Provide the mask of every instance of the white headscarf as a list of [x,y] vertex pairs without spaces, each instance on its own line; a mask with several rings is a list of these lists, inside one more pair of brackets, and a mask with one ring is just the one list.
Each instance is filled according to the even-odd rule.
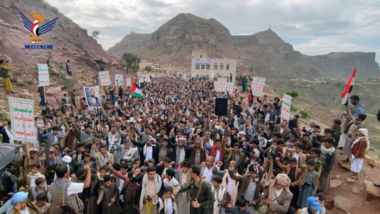
[[370,142],[368,136],[368,129],[364,128],[360,128],[358,131],[358,132],[363,134],[365,136],[358,137],[351,146],[351,149],[356,143],[360,142],[361,139],[365,138],[367,143],[366,151],[367,150],[370,148]]

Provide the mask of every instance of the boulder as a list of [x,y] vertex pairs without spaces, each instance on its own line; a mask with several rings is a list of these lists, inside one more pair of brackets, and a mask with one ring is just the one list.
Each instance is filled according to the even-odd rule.
[[347,183],[353,183],[357,180],[350,178],[352,177],[348,177],[346,180]]
[[351,167],[350,163],[348,162],[339,161],[339,165],[344,169],[350,171],[350,167]]
[[336,196],[335,198],[334,196],[334,206],[339,209],[344,210],[342,211],[349,212],[351,210],[354,205],[355,204],[351,201],[345,198],[340,196]]
[[356,194],[359,194],[357,193],[361,192],[362,189],[360,187],[356,186],[355,185],[352,189],[352,192]]
[[331,180],[330,184],[330,188],[336,188],[340,186],[343,182],[339,180]]
[[336,179],[340,179],[341,176],[340,175],[336,175]]
[[369,165],[374,168],[376,166],[376,162],[373,158],[366,154],[365,156],[365,160],[367,163]]
[[364,180],[363,184],[364,186],[365,199],[368,200],[373,200],[380,199],[380,188],[373,185],[373,183],[368,181]]

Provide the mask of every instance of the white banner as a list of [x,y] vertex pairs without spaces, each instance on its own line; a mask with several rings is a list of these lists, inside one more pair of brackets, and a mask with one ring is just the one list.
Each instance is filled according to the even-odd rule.
[[131,78],[126,78],[126,85],[127,87],[131,87],[132,86],[131,82]]
[[227,79],[223,78],[219,78],[218,81],[218,92],[226,92],[227,86]]
[[35,128],[34,113],[34,101],[25,99],[15,98],[8,98],[10,110],[11,123],[14,140],[22,142],[35,143],[37,142],[37,129]]
[[83,87],[86,100],[86,102],[89,108],[101,108],[101,101],[99,93],[99,88],[98,86],[95,86],[91,87]]
[[49,73],[47,64],[38,64],[38,76],[39,86],[49,86],[50,82],[49,81]]
[[99,75],[101,86],[107,86],[111,85],[111,80],[109,74],[109,72],[107,71],[99,71]]
[[231,94],[233,93],[233,89],[234,85],[233,83],[227,83],[226,85],[226,89],[230,95]]
[[121,85],[122,87],[123,83],[123,75],[121,74],[115,74],[115,85]]
[[291,104],[292,98],[292,97],[286,94],[284,94],[282,102],[281,113],[281,118],[282,120],[286,120],[289,121],[290,117]]
[[258,77],[254,76],[251,85],[252,95],[260,97],[262,94],[264,87],[266,79],[267,78]]
[[145,82],[151,82],[150,76],[145,76]]
[[214,89],[216,92],[220,92],[219,91],[218,87],[219,83],[218,81],[214,81]]

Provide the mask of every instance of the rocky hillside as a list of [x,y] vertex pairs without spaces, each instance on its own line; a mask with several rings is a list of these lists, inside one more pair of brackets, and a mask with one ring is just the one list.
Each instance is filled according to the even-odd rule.
[[375,53],[365,53],[359,52],[345,53],[341,52],[339,53],[331,53],[326,55],[322,55],[307,57],[305,58],[313,65],[319,68],[323,76],[327,76],[329,78],[342,79],[346,79],[352,72],[353,68],[357,68],[358,74],[359,79],[380,78],[379,65],[375,61]]
[[259,74],[273,71],[274,76],[289,77],[289,78],[300,77],[309,79],[322,78],[345,78],[356,67],[358,71],[362,70],[365,75],[358,75],[359,79],[366,79],[380,76],[380,71],[379,66],[374,59],[374,53],[332,53],[327,55],[315,56],[306,56],[299,52],[294,50],[292,46],[284,41],[271,29],[251,35],[241,36],[232,36],[227,28],[215,19],[205,19],[189,14],[182,13],[171,19],[154,32],[150,34],[137,34],[133,32],[125,37],[113,47],[108,50],[108,52],[120,57],[124,52],[131,52],[139,55],[143,58],[154,62],[169,63],[174,65],[190,67],[190,55],[192,50],[207,50],[210,57],[229,58],[233,58],[239,61],[238,71],[243,72],[254,71]]
[[[92,78],[102,66],[112,73],[123,72],[124,68],[124,63],[121,59],[110,54],[103,50],[100,44],[94,39],[87,34],[87,30],[82,28],[71,20],[63,15],[58,10],[42,0],[2,0],[0,4],[0,59],[10,59],[13,65],[13,69],[11,73],[17,81],[14,85],[16,94],[12,96],[34,99],[39,99],[37,92],[37,64],[41,63],[45,63],[49,56],[51,57],[51,63],[54,69],[50,69],[51,81],[57,83],[47,89],[56,95],[64,93],[64,86],[79,89],[86,85],[92,85]],[[45,20],[45,23],[57,17],[59,18],[51,31],[42,35],[43,39],[42,44],[49,45],[53,45],[53,50],[48,50],[44,49],[26,50],[24,45],[29,45],[29,32],[24,26],[20,12],[31,15],[35,13],[41,14]],[[65,61],[71,60],[73,78],[66,78]],[[2,86],[0,97],[5,98],[4,89]],[[0,108],[0,113],[7,111],[4,109]],[[6,104],[0,103],[5,109]]]

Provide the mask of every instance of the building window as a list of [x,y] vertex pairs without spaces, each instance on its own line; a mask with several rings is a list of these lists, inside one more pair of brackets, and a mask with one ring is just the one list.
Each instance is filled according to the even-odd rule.
[[202,58],[202,55],[200,55],[200,58]]
[[229,66],[230,67],[228,63],[226,66],[226,70],[229,70]]
[[223,70],[223,62],[222,64],[221,62],[220,67],[220,68],[218,69]]
[[199,70],[199,64],[197,64],[196,67],[197,70]]
[[201,65],[201,69],[204,70],[205,69],[205,65]]
[[218,70],[218,66],[216,62],[214,65],[214,70]]
[[206,65],[206,69],[209,70],[210,69],[210,65]]

